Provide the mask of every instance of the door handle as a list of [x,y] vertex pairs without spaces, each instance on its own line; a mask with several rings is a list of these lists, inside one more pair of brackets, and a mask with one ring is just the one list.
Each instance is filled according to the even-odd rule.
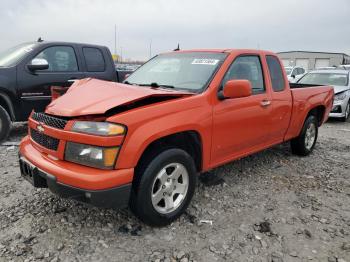
[[269,107],[267,106],[271,105],[271,101],[269,100],[262,100],[264,101],[260,101],[262,102],[260,103],[262,107]]
[[68,80],[67,81],[67,82],[72,83],[73,83],[78,80],[80,79],[70,79]]

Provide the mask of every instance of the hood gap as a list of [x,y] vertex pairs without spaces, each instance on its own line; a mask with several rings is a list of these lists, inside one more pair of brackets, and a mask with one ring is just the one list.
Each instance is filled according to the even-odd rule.
[[108,117],[125,112],[131,110],[149,105],[167,101],[179,98],[182,96],[177,96],[171,95],[169,96],[153,96],[147,97],[122,105],[112,108],[106,111],[104,115]]

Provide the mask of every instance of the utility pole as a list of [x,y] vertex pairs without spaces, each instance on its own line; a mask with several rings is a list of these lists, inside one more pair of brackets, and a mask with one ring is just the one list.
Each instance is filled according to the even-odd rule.
[[120,62],[123,62],[123,47],[120,47],[120,52],[121,50],[120,57]]
[[114,39],[114,55],[117,55],[117,27],[115,23],[115,27],[114,30],[115,28],[114,32],[115,30],[114,34],[115,32]]

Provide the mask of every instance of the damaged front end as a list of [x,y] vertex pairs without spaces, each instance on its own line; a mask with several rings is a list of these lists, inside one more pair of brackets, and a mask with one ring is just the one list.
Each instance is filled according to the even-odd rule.
[[19,162],[22,176],[35,187],[47,187],[54,193],[66,198],[70,198],[97,206],[117,208],[127,206],[134,169],[116,169],[116,162],[127,131],[125,126],[107,122],[103,116],[94,117],[90,116],[78,117],[61,117],[43,113],[32,112],[28,122],[29,134],[21,142],[19,154]]
[[182,91],[163,89],[155,89],[147,87],[136,86],[92,79],[83,79],[69,89],[66,94],[54,100],[46,109],[46,113],[52,115],[60,117],[66,117],[70,118],[75,117],[111,115],[144,106],[193,95],[192,93]]
[[105,122],[105,117],[82,117],[73,119],[65,117],[59,117],[43,113],[32,112],[28,123],[30,140],[34,147],[40,151],[49,155],[54,158],[86,166],[103,169],[114,169],[118,153],[127,131],[126,127],[120,124]]

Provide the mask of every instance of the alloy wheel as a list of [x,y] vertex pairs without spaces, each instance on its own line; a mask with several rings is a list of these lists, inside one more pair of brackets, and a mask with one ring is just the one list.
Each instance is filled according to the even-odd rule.
[[316,137],[316,128],[315,123],[310,123],[310,124],[307,129],[305,135],[305,147],[308,149],[306,150],[311,150],[312,147],[315,141]]
[[183,202],[186,197],[188,191],[189,181],[189,176],[185,166],[179,163],[171,163],[162,168],[154,180],[152,188],[151,196],[152,204],[156,211],[162,214],[167,214],[172,212],[176,210]]

